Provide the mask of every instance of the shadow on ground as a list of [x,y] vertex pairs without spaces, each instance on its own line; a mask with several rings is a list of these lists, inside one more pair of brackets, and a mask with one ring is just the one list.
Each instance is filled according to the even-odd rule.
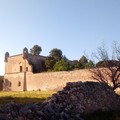
[[83,120],[120,120],[120,111],[112,111],[106,112],[99,111],[89,114],[85,114],[81,116],[85,119]]

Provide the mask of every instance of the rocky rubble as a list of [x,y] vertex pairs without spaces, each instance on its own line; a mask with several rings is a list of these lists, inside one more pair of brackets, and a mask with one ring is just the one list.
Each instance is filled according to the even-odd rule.
[[42,106],[42,110],[41,111],[46,114],[50,114],[49,115],[41,117],[44,119],[48,119],[48,118],[52,120],[53,119],[57,120],[59,118],[62,120],[82,120],[82,118],[80,116],[81,113],[91,113],[95,111],[101,110],[102,111],[106,111],[119,109],[120,105],[119,96],[115,94],[115,92],[108,86],[104,84],[95,82],[86,82],[84,83],[80,82],[77,82],[73,83],[68,83],[65,88],[61,91],[60,91],[55,94],[49,99],[44,102],[41,106]]
[[61,91],[59,91],[51,97],[49,98],[41,104],[39,103],[33,103],[24,105],[12,103],[8,103],[3,105],[0,105],[0,120],[83,120],[82,116],[80,115],[83,113],[91,113],[95,111],[101,110],[102,111],[116,110],[120,108],[120,98],[111,88],[104,84],[95,82],[83,82],[85,83],[80,82],[76,82],[74,83],[67,83],[66,87]]

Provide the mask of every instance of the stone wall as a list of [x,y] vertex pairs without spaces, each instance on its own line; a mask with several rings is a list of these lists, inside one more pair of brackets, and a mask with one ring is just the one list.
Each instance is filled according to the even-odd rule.
[[23,91],[23,86],[24,80],[23,82],[24,78],[24,73],[23,72],[21,73],[7,74],[4,76],[4,79],[3,90],[7,90],[18,91]]
[[[5,79],[6,79],[11,82],[11,87],[10,85],[11,90],[17,91],[21,91],[23,90],[24,82],[25,78],[26,80],[26,87],[28,91],[35,90],[57,90],[61,89],[65,86],[67,82],[86,81],[93,81],[92,77],[91,79],[91,74],[89,70],[75,70],[73,71],[54,72],[46,72],[34,74],[32,72],[28,72],[26,73],[26,77],[24,77],[24,72],[20,73],[12,74],[7,74],[5,75]],[[20,87],[19,85],[20,82]]]
[[49,72],[41,73],[37,74],[29,73],[26,75],[27,81],[27,90],[56,90],[61,89],[65,86],[67,82],[83,81],[93,81],[93,79],[91,77],[91,72],[90,74],[89,70],[74,70],[76,71],[71,71],[67,72],[69,71],[59,72]]

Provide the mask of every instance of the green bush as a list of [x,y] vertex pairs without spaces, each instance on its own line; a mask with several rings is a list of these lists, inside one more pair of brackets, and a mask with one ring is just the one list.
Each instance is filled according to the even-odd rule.
[[62,59],[57,62],[56,63],[54,66],[54,71],[68,71],[70,66],[69,67],[69,62],[67,60],[63,59]]

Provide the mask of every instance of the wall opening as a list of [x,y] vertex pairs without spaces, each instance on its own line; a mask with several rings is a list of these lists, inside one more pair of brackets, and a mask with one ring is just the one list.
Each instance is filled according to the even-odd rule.
[[20,72],[22,72],[22,66],[20,66]]
[[10,83],[9,81],[9,87],[13,86],[12,85],[11,81]]
[[21,85],[21,82],[19,80],[18,82],[18,87],[22,86]]

